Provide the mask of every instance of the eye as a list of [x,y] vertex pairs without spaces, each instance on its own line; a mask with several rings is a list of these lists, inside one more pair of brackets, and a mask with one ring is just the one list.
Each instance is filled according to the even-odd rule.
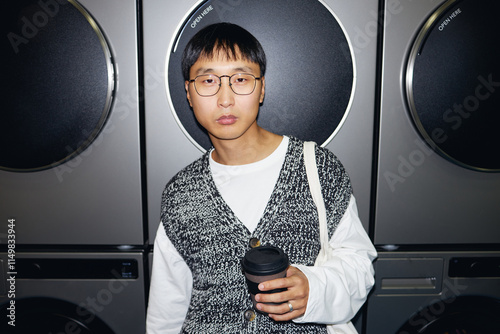
[[217,85],[218,83],[218,82],[217,78],[211,75],[202,75],[204,76],[199,76],[197,80],[200,84],[209,86],[212,85]]
[[232,77],[232,84],[241,85],[243,85],[249,83],[251,78],[249,75],[242,74],[238,74]]

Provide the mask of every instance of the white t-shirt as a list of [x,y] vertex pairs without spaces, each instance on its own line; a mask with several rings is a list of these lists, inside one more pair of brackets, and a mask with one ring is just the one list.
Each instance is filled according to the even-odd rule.
[[245,225],[250,232],[254,231],[265,209],[279,176],[287,151],[289,138],[285,136],[277,149],[270,155],[264,159],[251,164],[239,165],[224,165],[214,161],[211,152],[209,162],[215,184],[222,197],[235,214],[238,219]]

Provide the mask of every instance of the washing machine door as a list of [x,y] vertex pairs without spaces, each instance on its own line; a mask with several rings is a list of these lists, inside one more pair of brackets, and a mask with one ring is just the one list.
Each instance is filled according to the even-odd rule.
[[86,149],[101,131],[110,111],[114,86],[114,70],[109,47],[98,25],[88,12],[76,0],[56,1],[19,0],[2,3],[1,22],[2,41],[0,47],[2,55],[0,93],[0,169],[18,172],[36,171],[54,167],[74,157]]
[[500,301],[492,298],[480,296],[461,296],[454,299],[440,301],[429,306],[421,310],[415,315],[397,331],[397,334],[484,334],[496,334],[500,333]]
[[277,134],[290,135],[306,140],[312,140],[320,144],[326,145],[340,129],[349,112],[354,91],[356,76],[351,48],[343,28],[333,12],[320,1],[291,0],[287,1],[269,0],[251,0],[224,4],[219,1],[204,1],[192,12],[180,28],[168,58],[167,92],[174,110],[174,116],[185,133],[192,142],[202,150],[211,146],[208,135],[197,122],[187,101],[181,66],[182,53],[187,43],[194,34],[209,24],[221,22],[230,22],[240,25],[254,35],[262,45],[266,53],[268,68],[266,72],[266,96],[259,112],[258,121],[260,126]]
[[115,334],[99,317],[78,305],[52,298],[29,298],[24,299],[15,300],[15,312],[13,318],[9,318],[10,312],[8,308],[10,303],[3,306],[1,314],[5,314],[7,320],[2,322],[0,326],[0,332],[4,334],[11,334],[28,333],[32,334],[63,333],[98,334]]
[[500,61],[500,25],[498,21],[500,2],[493,0],[449,0],[433,13],[422,28],[416,39],[408,60],[405,83],[408,103],[411,115],[418,130],[429,145],[440,155],[458,165],[478,171],[500,171],[500,132],[497,127],[500,122]]

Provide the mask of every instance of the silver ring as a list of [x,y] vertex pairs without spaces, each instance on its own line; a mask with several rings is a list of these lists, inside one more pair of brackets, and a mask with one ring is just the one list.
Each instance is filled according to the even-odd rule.
[[293,307],[291,303],[289,302],[288,301],[289,312],[292,312],[293,311]]

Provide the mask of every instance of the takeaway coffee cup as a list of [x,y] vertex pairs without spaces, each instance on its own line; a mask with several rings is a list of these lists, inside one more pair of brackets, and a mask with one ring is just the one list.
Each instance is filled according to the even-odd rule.
[[273,279],[286,277],[286,272],[289,265],[289,260],[287,255],[280,248],[273,246],[259,246],[248,251],[245,255],[241,263],[245,275],[248,288],[255,308],[256,303],[255,298],[256,293],[267,293],[267,294],[279,292],[286,290],[287,289],[277,289],[269,291],[260,291],[258,288],[259,283]]

